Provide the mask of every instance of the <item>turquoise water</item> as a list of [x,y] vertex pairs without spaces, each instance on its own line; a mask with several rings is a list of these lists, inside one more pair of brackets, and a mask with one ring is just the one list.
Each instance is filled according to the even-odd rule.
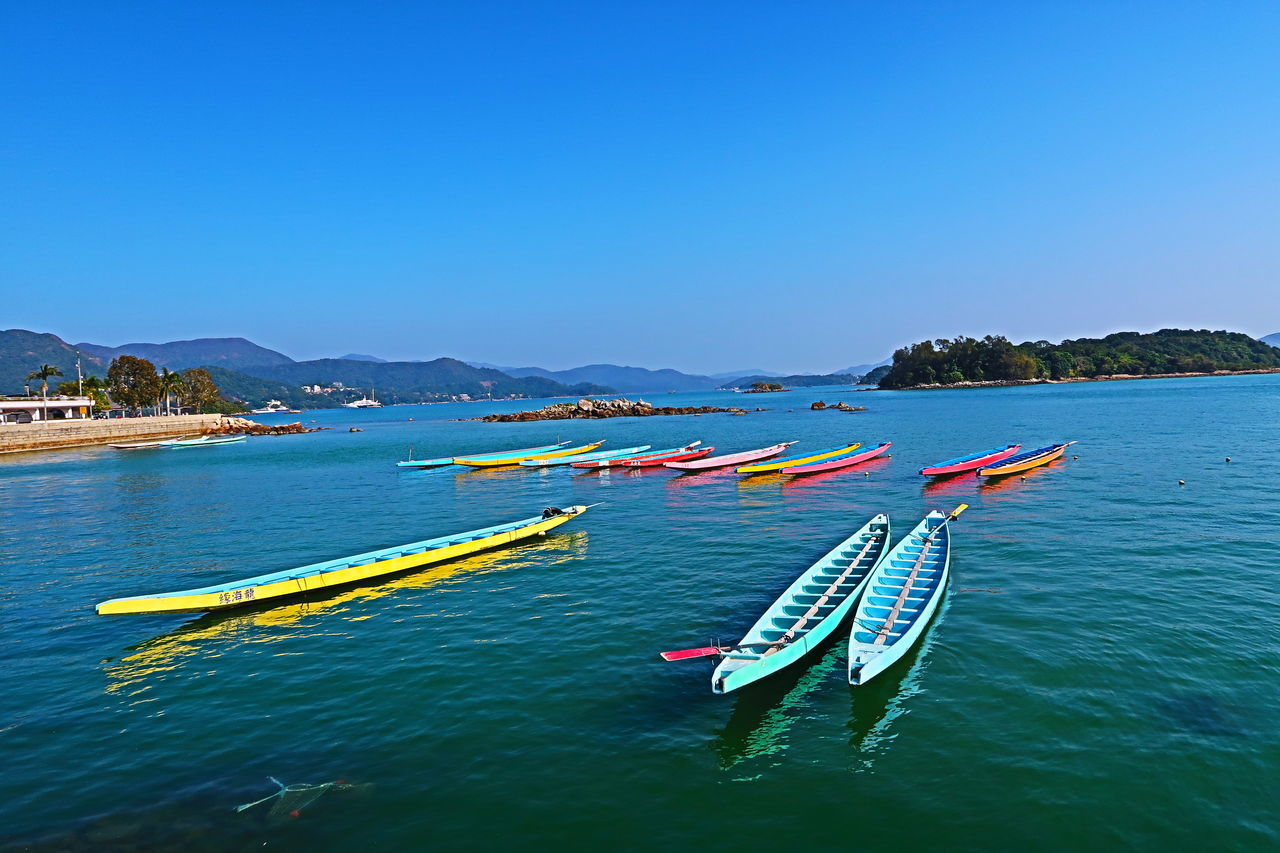
[[[123,453],[102,449],[0,457],[0,644],[4,658],[0,713],[6,771],[0,777],[0,839],[36,849],[399,849],[821,849],[946,847],[951,850],[1121,848],[1275,849],[1280,783],[1280,658],[1274,551],[1280,536],[1280,376],[1250,376],[948,392],[844,393],[868,413],[809,412],[809,401],[839,399],[831,389],[746,397],[724,393],[661,395],[654,403],[770,406],[761,414],[502,425],[451,421],[520,405],[468,404],[307,413],[332,431],[196,450]],[[710,694],[711,661],[661,662],[657,652],[740,636],[796,574],[877,511],[888,512],[900,536],[927,510],[961,502],[973,505],[955,526],[951,590],[921,649],[867,687],[849,688],[839,641],[775,678],[725,697]],[[107,598],[190,587],[531,516],[546,505],[604,502],[543,540],[309,601],[210,616],[97,617],[92,605]],[[797,439],[796,450],[893,440],[892,458],[811,479],[540,470],[402,472],[391,466],[413,444],[418,457],[591,438],[668,447],[699,438],[727,452]],[[922,482],[920,465],[1016,440],[1028,448],[1076,438],[1067,458],[1022,480]],[[363,787],[330,792],[290,820],[232,808],[272,793],[268,775],[289,783],[343,780]]]

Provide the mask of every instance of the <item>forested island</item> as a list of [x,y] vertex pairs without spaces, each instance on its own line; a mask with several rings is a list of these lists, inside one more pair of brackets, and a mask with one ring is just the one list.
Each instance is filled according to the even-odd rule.
[[1083,338],[1054,344],[1045,340],[1015,344],[1002,336],[962,337],[921,342],[895,352],[891,367],[879,380],[879,388],[890,389],[982,383],[1015,383],[1041,381],[1062,381],[1116,377],[1168,376],[1220,372],[1280,369],[1280,350],[1244,334],[1222,331],[1164,329],[1154,333],[1120,332],[1101,338]]

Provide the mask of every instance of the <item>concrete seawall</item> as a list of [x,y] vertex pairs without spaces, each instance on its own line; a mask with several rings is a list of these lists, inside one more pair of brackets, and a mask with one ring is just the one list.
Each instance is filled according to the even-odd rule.
[[0,425],[0,453],[12,453],[131,442],[188,435],[201,435],[215,431],[224,419],[219,415],[181,415],[179,416],[111,419],[107,420],[72,420]]

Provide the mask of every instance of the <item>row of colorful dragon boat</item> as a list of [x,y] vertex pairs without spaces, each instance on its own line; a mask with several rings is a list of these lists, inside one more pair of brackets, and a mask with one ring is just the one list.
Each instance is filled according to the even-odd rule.
[[[611,450],[599,450],[604,440],[571,447],[571,442],[464,456],[402,461],[395,464],[400,468],[423,469],[457,466],[476,468],[566,466],[576,468],[642,468],[663,467],[687,473],[732,468],[739,474],[774,473],[799,476],[848,468],[886,454],[893,445],[889,441],[867,448],[858,442],[778,459],[794,442],[784,442],[765,447],[714,456],[715,447],[703,447],[701,440],[679,447],[654,450],[648,445]],[[1020,453],[1021,445],[1011,444],[951,459],[920,469],[920,475],[936,477],[973,471],[979,476],[998,477],[1029,470],[1058,459],[1073,442],[1067,442]]]
[[[937,610],[949,578],[952,537],[948,526],[968,507],[962,503],[948,515],[933,510],[891,548],[889,517],[879,513],[810,566],[782,593],[738,642],[661,653],[666,661],[719,656],[711,681],[713,693],[728,693],[788,667],[819,646],[850,620],[848,643],[848,682],[863,685],[903,657],[920,639]],[[535,517],[198,588],[108,600],[96,605],[99,615],[148,614],[217,610],[274,603],[278,599],[331,592],[335,588],[364,583],[541,536],[591,509],[580,504],[563,510],[551,506]],[[732,467],[743,474],[769,472],[801,474],[850,466],[886,453],[889,442],[866,450],[855,444],[777,460],[794,442],[714,457],[712,448],[684,447],[652,452],[648,446],[598,452],[601,442],[570,448],[568,442],[536,448],[400,463],[408,467],[438,467],[457,464],[473,467],[571,465],[582,467],[649,467],[659,465],[690,472]],[[1005,476],[1038,467],[1060,457],[1074,441],[1023,452],[1017,443],[958,457],[920,469],[921,475],[937,477],[973,472],[981,476]]]

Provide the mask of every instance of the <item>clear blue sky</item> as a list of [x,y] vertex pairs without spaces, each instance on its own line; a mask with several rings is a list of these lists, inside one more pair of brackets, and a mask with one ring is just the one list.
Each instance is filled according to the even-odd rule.
[[710,372],[743,368],[820,371],[878,359],[916,339],[964,334],[1056,339],[1168,326],[1235,329],[1260,336],[1280,329],[1280,4],[1269,3],[535,3],[7,3],[0,14],[0,328],[24,327],[106,344],[239,334],[302,359],[367,351],[390,359],[451,357],[557,368],[602,361]]

